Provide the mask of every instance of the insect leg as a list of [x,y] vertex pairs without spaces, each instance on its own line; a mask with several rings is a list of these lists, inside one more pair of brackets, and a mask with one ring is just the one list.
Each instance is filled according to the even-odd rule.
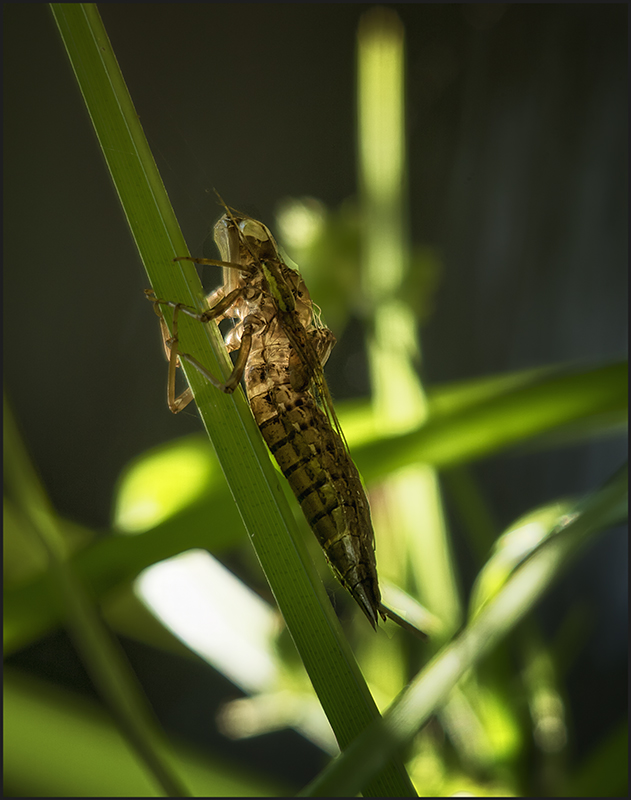
[[208,265],[224,267],[231,269],[235,269],[247,273],[251,273],[254,269],[247,265],[241,263],[224,261],[220,260],[186,256],[181,257],[175,257],[172,261],[187,260],[202,265]]
[[[242,288],[238,288],[221,298],[211,307],[202,312],[198,312],[182,304],[158,299],[152,290],[145,290],[148,299],[153,302],[155,311],[159,318],[164,349],[169,362],[167,388],[167,400],[168,406],[172,413],[179,413],[192,401],[193,395],[189,386],[178,398],[175,393],[175,386],[176,370],[182,358],[194,366],[215,386],[225,391],[232,392],[240,380],[245,364],[241,368],[241,373],[233,384],[234,370],[225,385],[215,378],[194,357],[178,351],[178,314],[182,312],[204,323],[222,316],[228,308],[232,306],[242,292]],[[172,325],[174,331],[170,333],[160,307],[162,305],[168,305],[174,309]],[[214,296],[220,296],[217,291]],[[249,343],[247,349],[249,353]]]
[[378,609],[379,613],[385,621],[386,617],[390,619],[404,629],[423,641],[425,641],[429,638],[427,633],[426,633],[419,628],[402,617],[382,602],[380,602]]
[[176,304],[173,316],[173,334],[170,333],[160,307],[160,302],[156,300],[155,295],[152,290],[145,290],[146,295],[154,304],[154,309],[159,318],[161,331],[165,353],[169,362],[167,388],[167,404],[172,413],[178,413],[188,405],[194,397],[189,386],[180,396],[175,397],[175,383],[176,369],[179,364],[178,352],[177,319],[179,308]]
[[243,292],[244,287],[239,287],[224,297],[216,293],[211,294],[209,298],[222,297],[213,306],[200,313],[194,309],[183,304],[167,300],[157,299],[152,290],[144,290],[147,297],[157,306],[165,305],[177,309],[181,312],[203,323],[222,317],[225,313],[235,302]]
[[194,366],[211,384],[225,393],[232,393],[241,381],[250,351],[251,347],[254,324],[253,318],[247,317],[243,323],[243,331],[241,337],[241,343],[233,370],[227,381],[223,383],[215,378],[199,361],[189,354],[179,352],[178,357]]

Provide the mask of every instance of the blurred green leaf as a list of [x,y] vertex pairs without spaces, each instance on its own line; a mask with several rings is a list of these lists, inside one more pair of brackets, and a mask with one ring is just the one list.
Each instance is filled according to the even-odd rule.
[[111,636],[98,615],[83,585],[69,566],[68,538],[64,536],[56,515],[23,445],[9,406],[5,396],[4,401],[4,427],[3,454],[6,468],[5,479],[6,490],[30,524],[30,529],[38,538],[48,558],[48,577],[54,596],[59,598],[65,623],[93,683],[112,711],[132,749],[152,775],[157,785],[169,796],[188,796],[188,792],[169,764],[168,747],[141,691],[136,678],[118,644]]
[[[136,760],[107,714],[95,704],[50,684],[20,675],[5,667],[4,682],[4,796],[59,797],[148,797],[160,796],[142,764]],[[174,749],[173,764],[192,788],[194,796],[207,797],[287,796],[291,794],[290,788],[277,785],[250,772],[245,771],[242,764],[231,766],[225,757],[202,757],[179,745]]]
[[[361,288],[361,249],[360,232],[362,228],[361,213],[355,200],[346,200],[338,209],[330,210],[320,201],[311,197],[287,198],[278,205],[276,216],[280,240],[292,261],[298,264],[314,299],[325,298],[325,321],[339,339],[352,315],[363,319],[366,314],[366,301]],[[439,282],[442,266],[440,255],[434,248],[425,245],[411,247],[410,262],[400,293],[410,304],[417,320],[422,324],[432,313],[435,292]]]
[[128,465],[119,478],[116,491],[113,525],[118,531],[131,534],[152,528],[205,498],[208,494],[224,482],[219,466],[206,438],[193,435],[166,444],[148,451]]
[[479,573],[473,588],[470,601],[470,618],[474,618],[489,601],[500,591],[516,568],[555,530],[562,515],[569,513],[573,504],[570,500],[563,502],[556,502],[531,511],[517,520],[509,529],[498,538],[494,545],[492,554]]
[[416,462],[424,462],[440,467],[465,463],[488,456],[523,443],[532,438],[567,425],[585,422],[592,427],[595,419],[602,418],[608,428],[613,417],[620,424],[628,412],[628,364],[624,362],[607,366],[537,379],[527,385],[467,403],[462,399],[455,411],[431,416],[426,424],[414,431],[396,436],[378,436],[352,448],[353,456],[366,481],[376,480],[383,474]]
[[[90,591],[91,596],[98,599],[111,589],[133,579],[144,569],[154,563],[189,549],[203,548],[216,553],[244,538],[243,524],[226,485],[210,490],[203,501],[192,505],[175,517],[171,517],[151,530],[132,536],[109,535],[98,538],[93,544],[76,554],[71,560],[72,568]],[[6,592],[4,599],[5,629],[4,633],[6,653],[16,650],[59,623],[63,616],[63,602],[56,592],[51,576],[47,573],[26,584],[22,584]]]

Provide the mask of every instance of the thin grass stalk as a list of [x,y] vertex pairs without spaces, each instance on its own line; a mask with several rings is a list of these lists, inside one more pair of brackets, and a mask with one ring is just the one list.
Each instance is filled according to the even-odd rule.
[[[363,288],[372,310],[369,356],[374,405],[379,427],[385,434],[402,433],[417,427],[426,421],[428,412],[427,398],[416,371],[420,361],[420,346],[414,314],[402,296],[402,287],[410,262],[410,248],[407,230],[408,203],[407,199],[404,84],[405,66],[404,29],[396,13],[380,6],[366,13],[361,21],[358,37],[358,138],[362,232]],[[393,475],[380,489],[381,507],[375,507],[378,564],[381,574],[399,585],[407,585],[407,564],[414,579],[409,589],[442,623],[441,640],[452,634],[461,622],[461,608],[436,474],[431,466],[418,462]]]

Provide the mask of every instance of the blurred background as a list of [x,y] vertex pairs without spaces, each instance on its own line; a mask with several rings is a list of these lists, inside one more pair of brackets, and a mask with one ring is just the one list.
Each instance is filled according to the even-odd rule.
[[[422,376],[426,386],[567,361],[596,363],[624,358],[627,350],[627,5],[393,4],[406,35],[409,226],[412,241],[428,257],[427,294],[422,309]],[[113,488],[124,465],[148,448],[201,429],[194,411],[174,418],[165,407],[166,368],[154,316],[142,293],[147,283],[48,6],[41,4],[4,4],[4,387],[32,458],[59,514],[103,532],[111,525]],[[275,215],[288,198],[313,197],[335,214],[357,194],[355,68],[356,33],[365,4],[104,4],[98,7],[191,252],[213,258],[212,226],[220,214],[213,191],[274,228]],[[625,530],[610,530],[558,583],[537,612],[544,633],[551,637],[579,599],[585,634],[565,682],[573,732],[571,759],[576,764],[627,715],[627,543]],[[207,725],[224,699],[240,692],[210,667],[124,639],[124,646],[165,728],[180,737],[296,785],[305,784],[324,764],[323,752],[291,730],[234,743]],[[605,480],[625,460],[626,442],[615,440],[487,460],[472,467],[501,530],[527,509],[566,494],[582,494]],[[85,694],[94,692],[65,634],[58,630],[10,657],[11,666]],[[327,374],[335,399],[364,397],[369,387],[361,321],[355,315],[341,320]],[[466,593],[477,571],[455,518],[450,519],[455,556]],[[187,676],[175,689],[169,678],[174,671]],[[216,276],[203,273],[210,289]]]

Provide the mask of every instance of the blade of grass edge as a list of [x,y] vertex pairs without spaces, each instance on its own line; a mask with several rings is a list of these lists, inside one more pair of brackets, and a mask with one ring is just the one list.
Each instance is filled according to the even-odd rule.
[[[205,382],[195,370],[185,370],[200,412],[260,562],[315,689],[342,749],[379,714],[309,557],[278,484],[278,479],[241,390],[230,396],[224,395]],[[93,4],[51,4],[54,15],[137,247],[157,296],[201,308],[203,292],[193,266],[185,262],[172,263],[172,258],[188,251],[97,10]],[[218,376],[229,374],[229,361],[216,326],[206,326],[184,319],[179,332],[183,350],[192,354]],[[395,758],[367,789],[367,794],[402,796],[415,794],[401,761]]]

